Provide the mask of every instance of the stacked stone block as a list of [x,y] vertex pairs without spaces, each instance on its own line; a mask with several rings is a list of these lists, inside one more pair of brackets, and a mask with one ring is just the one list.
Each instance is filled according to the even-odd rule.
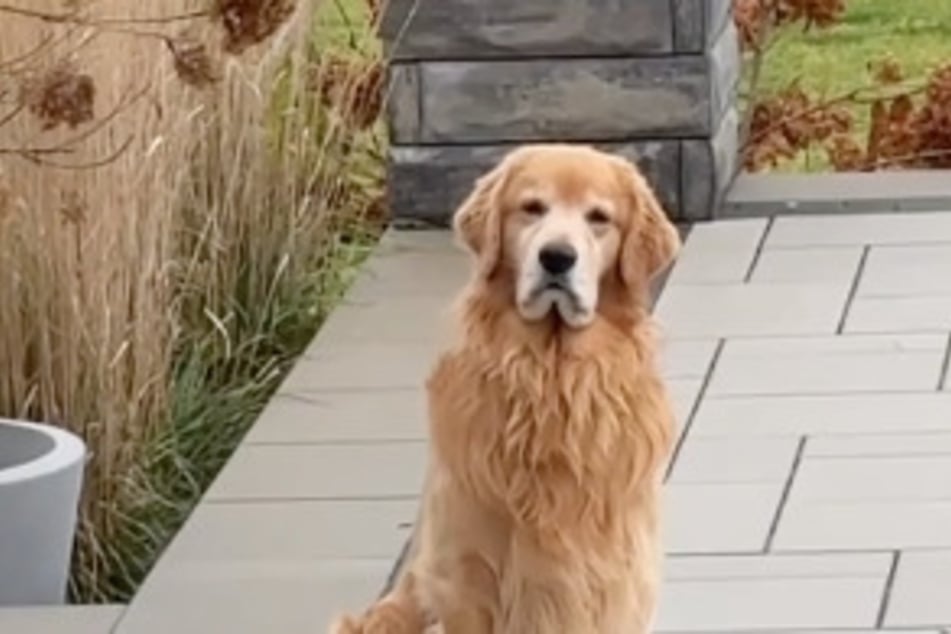
[[739,73],[739,54],[730,0],[390,0],[381,26],[390,66],[388,117],[391,138],[390,203],[395,218],[443,226],[474,180],[511,147],[527,142],[554,141],[588,143],[623,154],[641,165],[671,216],[678,220],[711,219],[735,172],[737,144],[736,86]]

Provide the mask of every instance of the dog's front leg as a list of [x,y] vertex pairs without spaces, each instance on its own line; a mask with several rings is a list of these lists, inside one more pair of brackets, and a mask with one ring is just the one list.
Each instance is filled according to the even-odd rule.
[[579,603],[576,596],[571,596],[566,587],[559,587],[534,580],[507,583],[501,595],[502,623],[496,634],[591,634],[596,631],[592,628],[587,611]]
[[461,525],[450,526],[442,525],[439,529],[448,530],[457,538],[450,541],[434,540],[429,544],[439,544],[438,548],[424,554],[421,568],[424,572],[425,602],[430,605],[445,634],[494,634],[498,599],[498,584],[496,575],[477,543],[466,539],[466,532]]
[[496,634],[590,634],[601,634],[591,616],[597,612],[597,606],[591,604],[597,599],[591,594],[583,566],[577,565],[539,547],[534,540],[521,535],[513,536],[500,587],[500,603],[501,625]]

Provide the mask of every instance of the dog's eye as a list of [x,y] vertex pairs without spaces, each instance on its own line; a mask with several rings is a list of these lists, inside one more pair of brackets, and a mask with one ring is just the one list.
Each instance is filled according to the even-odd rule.
[[610,216],[602,209],[596,207],[589,210],[586,215],[586,218],[589,223],[596,225],[602,225],[610,223]]
[[547,206],[541,201],[534,198],[523,203],[521,207],[522,211],[527,214],[533,216],[543,216],[547,211]]

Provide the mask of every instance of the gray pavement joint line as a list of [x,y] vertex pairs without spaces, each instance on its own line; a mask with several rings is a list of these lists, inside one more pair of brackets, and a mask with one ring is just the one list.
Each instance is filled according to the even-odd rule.
[[743,280],[744,283],[749,283],[752,279],[765,247],[766,242],[775,222],[775,216],[770,216],[759,240],[750,263]]
[[901,557],[901,550],[894,550],[892,562],[884,586],[882,599],[876,621],[876,629],[883,629],[888,610],[896,576]]
[[416,438],[400,437],[354,438],[301,439],[297,440],[256,440],[252,438],[244,441],[243,445],[251,447],[262,448],[295,447],[331,448],[333,447],[348,448],[360,447],[361,448],[394,445],[404,446],[409,445],[422,445],[428,443],[428,439],[421,436]]
[[865,627],[820,626],[814,627],[791,627],[783,625],[774,627],[759,627],[751,629],[747,628],[740,630],[735,629],[729,630],[720,629],[714,630],[659,630],[654,634],[742,634],[746,632],[753,634],[805,634],[810,631],[819,634],[827,634],[831,632],[839,632],[843,634],[866,634],[866,632],[880,632],[884,634],[891,632],[920,632],[924,634],[951,634],[951,629],[938,625],[912,625],[886,628],[882,630],[876,630]]
[[[846,332],[840,333],[818,332],[789,333],[779,332],[766,332],[751,334],[746,334],[735,332],[718,335],[709,333],[690,336],[676,337],[670,337],[671,341],[685,342],[708,341],[718,336],[745,342],[760,340],[785,340],[790,341],[801,340],[858,339],[936,338],[948,330],[945,328],[929,330],[909,330],[905,328],[896,327],[896,329],[871,332]],[[681,289],[686,288],[682,284]]]
[[349,495],[318,495],[257,496],[239,497],[219,497],[205,498],[201,500],[200,505],[260,505],[274,503],[358,502],[365,503],[397,502],[404,501],[417,501],[420,497],[420,493],[404,494],[396,494],[366,495],[357,494]]
[[[863,397],[886,396],[919,396],[934,395],[936,390],[923,388],[907,389],[865,389],[857,388],[833,391],[811,390],[805,390],[784,392],[778,391],[746,392],[722,392],[710,395],[709,399],[717,401],[769,399],[786,397],[797,398],[804,397],[808,398]],[[951,394],[947,394],[950,399]]]
[[[701,558],[705,559],[732,558],[740,559],[747,558],[774,559],[835,555],[888,555],[893,554],[895,549],[889,545],[878,548],[872,547],[831,547],[783,548],[775,549],[764,555],[761,549],[755,550],[681,551],[665,552],[664,557],[672,559],[686,559]],[[910,546],[901,548],[903,553],[936,553],[944,555],[951,552],[948,546]]]
[[[145,582],[143,581],[137,589],[127,604],[123,606],[123,608],[118,616],[109,628],[108,630],[108,634],[120,634],[120,628],[135,601]],[[161,555],[158,560],[153,564],[153,570],[158,564],[161,559]]]
[[773,518],[764,544],[763,553],[765,554],[770,552],[784,512],[801,463],[803,459],[808,436],[801,436],[787,479],[785,483]]
[[871,246],[867,244],[864,245],[857,269],[846,299],[845,305],[835,333],[841,335],[844,331],[851,307],[857,294],[870,252]]
[[704,399],[709,385],[716,370],[717,365],[721,356],[726,340],[721,338],[718,342],[708,366],[699,390],[685,422],[679,438],[673,449],[664,478],[664,483],[669,480],[673,472],[676,463],[683,446],[687,439],[694,420]]
[[938,381],[936,391],[940,392],[944,389],[947,379],[949,368],[949,363],[951,363],[951,333],[949,333],[947,345],[946,346]]

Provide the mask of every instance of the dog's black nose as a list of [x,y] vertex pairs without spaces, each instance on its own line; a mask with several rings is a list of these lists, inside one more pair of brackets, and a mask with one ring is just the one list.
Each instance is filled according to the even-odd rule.
[[565,273],[571,269],[577,260],[577,253],[571,245],[564,243],[555,243],[547,245],[540,250],[539,257],[539,261],[546,272],[552,275],[560,275]]

